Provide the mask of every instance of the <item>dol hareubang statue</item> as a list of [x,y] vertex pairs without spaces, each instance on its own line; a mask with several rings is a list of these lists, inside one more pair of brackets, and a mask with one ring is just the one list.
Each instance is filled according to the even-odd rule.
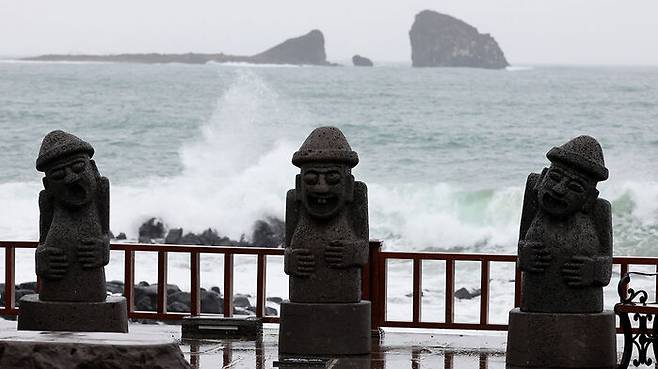
[[289,276],[289,290],[290,302],[283,303],[281,309],[280,352],[290,354],[365,354],[370,352],[370,303],[361,299],[361,267],[367,263],[369,253],[368,242],[367,190],[365,184],[354,180],[350,170],[358,163],[358,155],[350,147],[342,132],[334,127],[322,127],[314,130],[293,156],[292,162],[302,170],[296,178],[296,189],[288,191],[286,209],[286,238],[284,264],[285,271]]
[[95,151],[90,144],[62,131],[55,131],[46,136],[42,145],[36,169],[45,173],[43,180],[44,189],[40,194],[39,202],[40,212],[40,239],[36,254],[36,263],[37,273],[41,279],[40,299],[46,301],[82,301],[91,302],[104,301],[106,297],[106,289],[104,267],[109,261],[109,180],[101,176],[92,157]]
[[613,312],[603,310],[603,287],[609,283],[612,272],[612,228],[610,203],[598,197],[597,183],[608,178],[601,147],[593,137],[579,136],[559,147],[552,148],[546,155],[552,164],[540,174],[531,173],[527,181],[521,220],[518,250],[518,267],[521,272],[521,307],[510,312],[507,348],[507,368],[614,368],[616,364],[615,319]]
[[521,222],[518,256],[522,277],[521,310],[532,312],[578,313],[599,312],[603,311],[603,296],[602,287],[609,283],[612,270],[612,232],[610,203],[598,197],[597,182],[608,179],[608,171],[604,165],[602,150],[592,137],[580,136],[559,147],[555,147],[546,154],[552,165],[544,169],[540,175],[533,173],[528,178]]
[[40,239],[36,254],[36,269],[41,282],[39,294],[27,296],[21,300],[21,314],[19,318],[19,329],[34,330],[127,331],[127,324],[125,299],[120,297],[107,297],[104,267],[109,261],[109,180],[101,176],[92,157],[95,151],[90,144],[71,134],[61,131],[53,131],[44,138],[36,164],[36,169],[45,173],[43,180],[44,189],[39,196],[40,218]]

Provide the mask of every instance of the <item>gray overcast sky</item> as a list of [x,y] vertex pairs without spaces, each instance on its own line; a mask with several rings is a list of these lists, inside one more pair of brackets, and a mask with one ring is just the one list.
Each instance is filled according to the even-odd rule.
[[328,58],[333,61],[346,60],[356,53],[370,57],[377,61],[410,61],[408,31],[416,13],[424,9],[431,9],[457,17],[494,36],[512,64],[540,63],[658,65],[658,0],[417,0],[337,0],[325,1],[303,0],[192,0],[184,1],[162,0],[124,0],[102,1],[78,0],[0,0],[0,55],[28,55],[48,53],[192,52],[222,52],[234,54],[255,54],[285,39],[303,34],[314,28],[322,30],[325,36]]

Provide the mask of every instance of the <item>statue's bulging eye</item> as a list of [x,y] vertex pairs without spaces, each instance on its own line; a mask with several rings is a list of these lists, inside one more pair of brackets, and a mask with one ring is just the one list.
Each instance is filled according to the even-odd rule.
[[85,166],[85,163],[83,162],[75,162],[71,167],[72,171],[76,173],[80,173],[84,170]]
[[318,175],[315,173],[306,173],[303,178],[304,182],[309,185],[313,185],[317,184],[318,180]]
[[585,192],[585,191],[584,187],[580,184],[576,182],[570,182],[568,186],[567,186],[569,190],[579,193],[581,193]]
[[328,173],[325,176],[327,184],[332,185],[334,185],[340,182],[341,178],[341,174],[335,171],[333,171]]
[[66,174],[64,169],[58,169],[53,171],[47,176],[54,180],[60,180],[65,178]]
[[552,171],[549,174],[549,178],[554,181],[558,182],[561,181],[562,177],[559,173]]

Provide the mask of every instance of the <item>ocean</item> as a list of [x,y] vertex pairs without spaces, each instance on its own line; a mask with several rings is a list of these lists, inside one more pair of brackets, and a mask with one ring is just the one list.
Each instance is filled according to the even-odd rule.
[[[0,240],[33,240],[38,238],[38,196],[42,176],[33,168],[42,137],[54,128],[69,131],[94,144],[99,170],[111,180],[111,228],[114,233],[124,232],[135,240],[139,225],[154,215],[169,226],[197,232],[210,227],[234,239],[250,234],[255,221],[270,216],[283,218],[286,190],[293,188],[296,169],[290,159],[313,128],[328,125],[340,127],[362,160],[352,173],[369,186],[370,238],[383,240],[386,249],[464,252],[515,253],[526,176],[547,166],[546,151],[584,133],[600,140],[611,178],[599,185],[602,197],[612,201],[615,255],[658,256],[658,119],[658,67],[530,66],[497,71],[455,68],[416,69],[401,65],[386,65],[373,68],[220,65],[5,62],[0,62]],[[407,306],[408,264],[388,266],[407,278],[391,282],[400,286],[388,300]],[[182,285],[187,284],[184,261],[172,264]],[[285,274],[279,283],[271,283],[273,294],[286,295]],[[154,280],[155,274],[145,257],[143,278]],[[118,255],[108,269],[108,278],[122,276],[111,265],[121,265]],[[31,278],[32,269],[26,267],[17,278]],[[491,283],[508,283],[508,273]],[[25,254],[18,261],[30,264],[32,256]],[[284,274],[273,265],[267,273]],[[457,288],[470,284],[457,278]],[[216,259],[203,262],[211,270]],[[254,266],[250,260],[237,268]],[[255,290],[250,281],[244,292]]]

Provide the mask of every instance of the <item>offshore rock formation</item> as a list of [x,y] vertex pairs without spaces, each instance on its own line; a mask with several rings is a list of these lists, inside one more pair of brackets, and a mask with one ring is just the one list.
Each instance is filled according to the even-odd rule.
[[373,63],[369,58],[361,56],[357,54],[352,57],[352,61],[354,66],[362,66],[371,67],[375,65]]
[[305,35],[298,37],[289,39],[259,54],[250,57],[250,62],[255,63],[278,64],[295,64],[318,65],[328,65],[326,58],[324,37],[321,31],[317,30],[313,30]]
[[509,65],[503,53],[495,39],[490,34],[480,34],[476,28],[454,17],[429,10],[424,10],[416,15],[415,20],[409,33],[412,51],[412,66],[417,67],[468,67],[494,69],[502,69]]
[[313,30],[306,34],[295,38],[289,39],[261,53],[251,56],[240,56],[221,53],[211,54],[190,53],[182,54],[160,54],[156,53],[134,54],[100,55],[46,55],[25,58],[21,60],[42,61],[70,61],[144,63],[148,64],[161,63],[171,63],[204,64],[210,62],[224,63],[237,62],[260,64],[282,64],[305,65],[335,65],[326,61],[326,54],[324,46],[324,37],[321,31]]

